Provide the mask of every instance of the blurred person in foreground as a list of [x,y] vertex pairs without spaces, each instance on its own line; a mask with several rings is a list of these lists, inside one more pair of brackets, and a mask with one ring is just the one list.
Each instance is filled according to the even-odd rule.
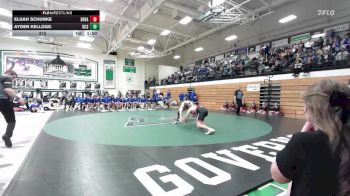
[[290,191],[290,195],[295,195],[340,196],[346,196],[350,195],[350,100],[350,90],[346,85],[330,80],[325,80],[313,85],[306,90],[302,95],[305,106],[305,114],[307,122],[303,128],[303,132],[294,134],[289,142],[284,149],[277,154],[276,161],[272,163],[271,170],[272,179],[280,183],[287,183],[292,181],[292,186]]
[[12,87],[12,80],[16,78],[17,77],[17,73],[10,69],[6,71],[5,71],[3,76],[0,76],[0,110],[5,119],[7,123],[6,133],[2,136],[2,140],[5,142],[5,146],[9,148],[13,147],[12,146],[12,144],[11,137],[12,137],[16,122],[15,115],[13,107],[13,98],[18,98],[17,102],[21,105],[25,105],[25,101],[22,98],[17,96],[16,92]]

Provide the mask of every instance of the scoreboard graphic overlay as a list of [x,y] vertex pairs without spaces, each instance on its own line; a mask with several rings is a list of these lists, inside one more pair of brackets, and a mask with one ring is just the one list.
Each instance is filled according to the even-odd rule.
[[12,27],[12,35],[15,36],[81,36],[97,36],[100,29],[100,10],[13,10]]

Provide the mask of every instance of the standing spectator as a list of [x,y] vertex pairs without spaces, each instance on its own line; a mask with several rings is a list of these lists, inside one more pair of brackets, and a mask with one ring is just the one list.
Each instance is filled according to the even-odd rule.
[[12,100],[11,99],[16,97],[20,99],[18,101],[20,105],[24,105],[24,100],[18,97],[17,97],[16,92],[12,87],[12,80],[16,78],[18,74],[14,71],[12,70],[8,70],[4,72],[5,75],[0,77],[0,110],[4,117],[7,123],[6,133],[2,136],[2,138],[5,143],[6,147],[10,148],[12,147],[12,143],[10,138],[12,137],[16,122],[13,106]]
[[145,85],[145,89],[148,89],[149,88],[149,84],[147,80],[145,80],[144,85]]
[[240,109],[242,105],[242,100],[244,96],[243,91],[242,93],[241,88],[239,85],[239,87],[234,93],[234,100],[236,100],[236,114],[239,115],[240,115]]
[[157,78],[153,77],[152,84],[152,86],[156,86],[156,79]]

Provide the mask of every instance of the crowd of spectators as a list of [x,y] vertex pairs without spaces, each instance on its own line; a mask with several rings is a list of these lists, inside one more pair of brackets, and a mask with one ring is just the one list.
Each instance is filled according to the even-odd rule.
[[160,81],[161,85],[176,84],[225,79],[229,79],[248,76],[274,74],[291,73],[296,77],[301,73],[308,74],[308,72],[321,69],[323,67],[327,69],[350,65],[350,33],[340,35],[332,30],[327,33],[325,38],[321,37],[304,42],[271,48],[269,44],[262,46],[260,50],[254,54],[225,55],[225,58],[218,60],[207,60],[199,64],[190,64],[186,66],[181,66],[180,70],[165,78]]

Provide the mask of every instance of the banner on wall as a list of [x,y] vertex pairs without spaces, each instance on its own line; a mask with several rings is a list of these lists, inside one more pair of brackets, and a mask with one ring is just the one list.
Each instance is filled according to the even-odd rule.
[[260,91],[260,84],[248,84],[247,87],[247,91]]
[[345,23],[347,24],[343,24],[339,25],[324,29],[324,32],[326,32],[332,29],[336,32],[348,30],[349,28],[349,23]]
[[128,66],[123,66],[123,72],[128,73],[136,73],[136,67]]
[[94,89],[96,90],[100,90],[100,87],[101,89],[100,83],[94,83]]
[[41,81],[34,81],[34,88],[37,88],[35,89],[40,88],[41,88]]
[[33,53],[21,51],[1,51],[2,65],[2,74],[5,70],[10,69],[16,71],[19,77],[42,79],[67,80],[97,81],[97,69],[98,63],[95,61],[89,59],[77,57],[72,55],[65,54],[49,53],[39,52]]
[[48,80],[47,83],[47,88],[50,89],[59,89],[60,81],[56,80]]
[[201,65],[202,64],[202,60],[197,60],[199,61],[195,61],[195,65]]
[[66,83],[66,88],[65,89],[69,90],[70,88],[71,83],[72,82],[68,81]]
[[291,42],[290,42],[291,44],[298,43],[301,41],[307,41],[311,38],[310,33],[304,33],[306,34],[302,34],[294,36],[291,37]]
[[73,81],[70,83],[70,87],[69,88],[73,90],[76,90],[77,88],[77,82]]
[[32,89],[34,88],[34,80],[28,79],[27,81],[26,79],[25,88]]
[[215,57],[216,60],[220,60],[224,59],[224,55],[222,54],[223,55],[219,55]]
[[86,82],[85,85],[85,90],[93,90],[92,87],[92,83],[90,82]]
[[85,82],[77,82],[77,84],[76,89],[79,90],[85,90]]
[[237,50],[237,54],[240,55],[247,54],[248,52],[248,48],[242,48]]
[[125,58],[125,66],[135,66],[135,60],[133,59],[129,59]]
[[115,71],[116,65],[116,61],[112,60],[104,60],[104,88],[113,88],[114,90],[116,83],[116,76]]
[[286,45],[288,45],[288,38],[284,38],[286,39],[283,39],[275,41],[272,42],[272,47],[278,47]]
[[65,81],[59,81],[59,89],[66,89],[67,87],[67,82]]
[[40,80],[40,88],[43,89],[48,89],[48,80]]

